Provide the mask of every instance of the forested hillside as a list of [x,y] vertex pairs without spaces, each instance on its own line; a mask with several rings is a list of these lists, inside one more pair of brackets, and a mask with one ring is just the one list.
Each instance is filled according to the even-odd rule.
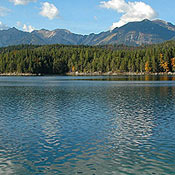
[[70,72],[82,72],[86,73],[101,72],[147,72],[147,73],[151,72],[155,73],[164,72],[175,72],[175,41],[171,41],[162,44],[138,47],[116,46],[112,45],[104,46],[78,46],[56,45],[35,46],[31,45],[26,45],[12,46],[4,48],[0,48],[0,73],[21,73],[44,74],[64,74]]

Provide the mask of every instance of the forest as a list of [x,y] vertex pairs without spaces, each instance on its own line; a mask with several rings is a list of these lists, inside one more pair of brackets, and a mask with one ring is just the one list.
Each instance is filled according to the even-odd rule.
[[100,73],[111,72],[115,73],[116,72],[123,73],[127,72],[142,73],[150,73],[171,72],[175,72],[175,41],[170,41],[160,44],[136,47],[132,47],[121,45],[94,46],[85,46],[81,45],[77,46],[73,45],[62,45],[58,44],[54,45],[25,45],[11,46],[3,48],[0,48],[0,74],[9,73],[26,73],[46,75],[47,74],[65,74],[70,72],[89,73],[99,72]]

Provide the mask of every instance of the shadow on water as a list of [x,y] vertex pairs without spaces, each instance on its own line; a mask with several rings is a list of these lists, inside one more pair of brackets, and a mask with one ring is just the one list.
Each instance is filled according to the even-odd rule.
[[143,75],[136,76],[138,75],[128,76],[124,76],[126,75],[120,76],[113,76],[109,75],[111,76],[93,76],[89,77],[91,76],[84,77],[78,76],[76,78],[76,76],[71,79],[74,80],[83,80],[100,81],[175,81],[175,76],[165,75],[160,76],[156,75],[158,76],[150,75],[145,75],[141,76]]

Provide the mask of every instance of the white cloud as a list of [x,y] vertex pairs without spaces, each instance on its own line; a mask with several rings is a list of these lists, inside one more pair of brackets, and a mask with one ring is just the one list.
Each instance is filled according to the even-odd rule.
[[58,9],[53,5],[55,4],[50,4],[49,2],[46,2],[42,3],[42,6],[40,14],[41,15],[50,19],[51,20],[55,18],[56,16],[57,18],[59,13]]
[[22,22],[18,21],[16,23],[16,27],[20,28],[21,29],[26,32],[31,32],[36,29],[33,27],[34,26],[23,24]]
[[38,0],[9,0],[9,1],[14,3],[16,5],[25,5],[31,2],[36,2]]
[[127,2],[124,0],[112,0],[108,1],[102,1],[100,6],[104,8],[116,10],[118,13],[122,13],[122,15],[119,21],[112,24],[111,29],[113,29],[117,27],[120,27],[129,22],[138,21],[140,21],[144,19],[150,19],[150,20],[154,19],[157,15],[157,14],[154,9],[150,6],[146,4],[145,3],[140,1],[141,2],[134,1],[136,2]]
[[31,32],[36,29],[30,25],[27,26],[25,23],[23,26],[23,30],[27,32]]
[[1,7],[0,5],[0,17],[5,16],[10,12],[10,10],[4,7]]
[[0,30],[6,30],[10,28],[4,24],[0,21]]

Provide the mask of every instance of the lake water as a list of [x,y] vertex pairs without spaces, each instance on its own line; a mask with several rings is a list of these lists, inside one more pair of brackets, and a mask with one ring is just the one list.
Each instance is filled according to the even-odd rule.
[[54,174],[65,175],[74,175],[78,174],[87,175],[149,175],[166,175],[175,174],[175,77],[136,77],[138,76],[129,77],[125,76],[111,77],[106,76],[88,77],[45,76],[47,77],[0,77],[0,174],[5,175],[9,175],[13,174],[18,175],[50,175]]

